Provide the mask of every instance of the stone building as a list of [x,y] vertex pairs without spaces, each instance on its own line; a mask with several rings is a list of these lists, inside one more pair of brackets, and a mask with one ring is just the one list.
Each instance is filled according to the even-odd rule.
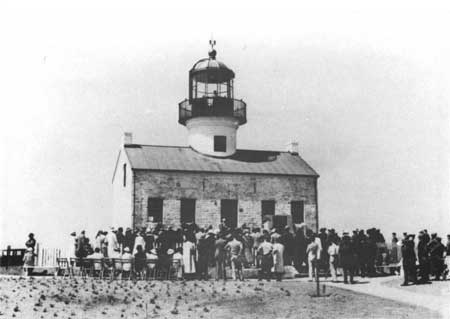
[[317,184],[318,174],[298,155],[298,143],[291,143],[286,152],[236,149],[236,138],[238,127],[247,123],[246,104],[240,99],[235,99],[233,91],[235,73],[224,64],[218,61],[212,43],[208,58],[199,60],[189,72],[189,98],[179,103],[179,123],[187,127],[189,147],[132,144],[132,133],[126,133],[118,156],[113,176],[113,225],[125,227],[142,227],[151,222],[161,222],[166,225],[178,226],[182,223],[195,223],[201,226],[211,225],[217,227],[224,217],[229,226],[233,227],[242,225],[261,226],[263,222],[276,226],[281,226],[304,223],[315,231],[318,225]]

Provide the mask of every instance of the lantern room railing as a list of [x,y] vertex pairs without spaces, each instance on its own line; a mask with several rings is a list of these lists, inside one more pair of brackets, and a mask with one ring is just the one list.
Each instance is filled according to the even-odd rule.
[[179,123],[185,125],[186,121],[194,117],[209,116],[222,116],[233,117],[239,120],[239,125],[246,124],[246,103],[241,100],[226,98],[218,96],[216,97],[206,97],[189,100],[187,99],[179,103]]

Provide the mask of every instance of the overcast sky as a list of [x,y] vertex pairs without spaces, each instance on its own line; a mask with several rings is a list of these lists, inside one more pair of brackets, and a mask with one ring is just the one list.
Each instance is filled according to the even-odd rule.
[[207,56],[209,39],[212,33],[217,41],[218,58],[236,72],[235,95],[248,104],[248,123],[238,130],[238,148],[283,150],[288,140],[299,140],[301,156],[319,173],[319,226],[335,228],[339,231],[377,226],[390,238],[389,232],[415,232],[424,228],[444,234],[450,233],[449,111],[450,77],[449,11],[441,8],[426,8],[415,5],[388,7],[389,2],[381,2],[375,7],[360,8],[351,3],[342,7],[335,6],[274,8],[261,3],[257,6],[188,1],[183,5],[168,7],[112,7],[107,5],[58,7],[46,5],[0,9],[0,27],[2,34],[0,72],[0,105],[2,112],[0,207],[0,247],[22,245],[30,231],[46,246],[55,246],[67,238],[69,232],[84,229],[93,237],[96,230],[110,228],[111,180],[123,130],[133,132],[136,144],[187,145],[186,129],[177,122],[177,104],[188,95],[188,71],[197,60]]

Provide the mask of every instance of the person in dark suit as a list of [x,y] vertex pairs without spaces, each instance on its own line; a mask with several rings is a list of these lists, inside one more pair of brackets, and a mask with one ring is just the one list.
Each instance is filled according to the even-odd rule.
[[431,271],[432,275],[434,276],[434,280],[440,280],[441,277],[444,270],[445,265],[444,262],[444,258],[445,246],[441,243],[441,238],[436,236],[431,242],[432,243],[434,242],[430,249]]
[[409,235],[406,240],[403,241],[401,250],[402,252],[403,263],[404,275],[404,281],[402,286],[407,286],[411,282],[417,285],[416,262],[416,255],[414,249],[414,235]]
[[354,246],[348,233],[344,231],[343,235],[342,240],[339,246],[339,256],[342,269],[343,267],[344,279],[344,283],[349,284],[348,277],[350,277],[350,284],[354,284],[354,274],[356,262],[356,252]]
[[419,234],[418,253],[419,269],[420,283],[429,283],[430,265],[429,251],[427,245],[426,239],[422,230]]
[[225,266],[226,252],[225,247],[227,243],[224,234],[219,234],[217,239],[215,242],[215,255],[214,255],[216,266],[216,280],[217,280],[221,279],[226,280],[226,273]]

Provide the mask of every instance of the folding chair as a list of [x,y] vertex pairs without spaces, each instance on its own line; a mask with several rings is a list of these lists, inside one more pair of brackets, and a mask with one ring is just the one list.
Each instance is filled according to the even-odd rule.
[[90,263],[90,273],[92,277],[96,277],[98,274],[98,276],[101,280],[103,277],[103,270],[104,272],[103,265],[103,259],[91,258],[87,259]]
[[120,271],[121,279],[122,280],[123,280],[125,275],[128,275],[128,279],[131,280],[131,278],[134,268],[132,259],[116,259],[120,264],[121,273]]
[[136,260],[134,260],[133,266],[134,273],[137,279],[145,280],[147,275],[147,263],[144,265],[143,265],[141,269],[137,269],[136,266]]
[[56,275],[61,275],[64,277],[68,276],[69,277],[73,276],[72,275],[72,274],[69,262],[67,258],[57,258],[58,270],[57,268]]
[[147,262],[147,278],[153,280],[157,279],[156,278],[157,272],[157,260],[155,260],[147,259],[146,264]]
[[168,274],[168,279],[171,280],[178,280],[183,278],[181,260],[177,259],[174,259],[169,267]]
[[81,259],[72,257],[68,259],[70,260],[69,261],[71,274],[73,277],[75,274],[75,270],[76,268],[79,276],[80,274],[80,260]]
[[93,275],[93,266],[92,259],[84,258],[80,258],[79,264],[80,262],[80,268],[81,276],[84,277],[89,277]]
[[115,269],[114,265],[113,260],[112,258],[103,258],[103,278],[108,275],[111,280],[114,279],[114,273]]
[[111,259],[112,263],[112,269],[113,267],[112,273],[112,278],[114,279],[118,276],[120,275],[122,278],[122,260],[119,258],[113,258]]
[[171,262],[170,262],[163,260],[159,260],[157,264],[156,271],[156,279],[161,280],[167,280],[169,277],[169,273],[171,266]]

